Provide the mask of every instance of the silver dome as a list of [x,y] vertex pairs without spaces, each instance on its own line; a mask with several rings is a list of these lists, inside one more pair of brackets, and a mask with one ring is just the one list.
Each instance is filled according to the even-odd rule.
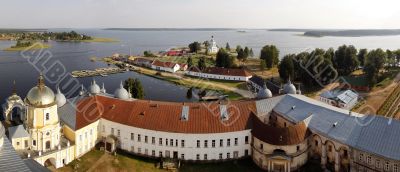
[[93,80],[93,81],[89,88],[89,92],[92,94],[99,94],[101,90],[99,86],[100,85],[97,85],[95,80]]
[[271,98],[272,96],[272,92],[267,88],[265,84],[264,84],[263,88],[259,90],[259,92],[257,94],[257,98],[260,99]]
[[122,83],[121,81],[120,87],[115,90],[114,95],[115,97],[120,99],[127,100],[128,100],[130,96],[129,95],[128,91],[123,87]]
[[57,92],[55,96],[56,96],[57,105],[58,107],[62,107],[66,102],[66,98],[64,94],[62,94],[59,88],[57,88]]
[[284,85],[283,90],[285,94],[296,94],[296,87],[292,84],[290,80],[288,80],[288,82]]
[[44,84],[44,79],[42,75],[40,75],[38,85],[32,88],[28,93],[26,99],[26,103],[36,106],[44,106],[52,104],[54,104],[56,99],[55,98],[54,92]]
[[103,82],[102,87],[100,91],[101,93],[105,94],[106,92],[106,90]]

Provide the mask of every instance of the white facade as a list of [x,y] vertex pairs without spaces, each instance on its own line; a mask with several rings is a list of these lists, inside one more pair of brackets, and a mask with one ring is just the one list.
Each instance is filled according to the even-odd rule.
[[208,48],[208,52],[211,53],[216,53],[220,50],[219,49],[217,46],[216,42],[213,37],[212,37],[210,41],[209,42],[209,47],[206,48]]
[[169,72],[174,73],[180,69],[180,66],[177,64],[176,64],[171,68],[169,67],[157,66],[153,64],[152,63],[151,68],[155,70]]
[[192,71],[188,71],[187,70],[186,75],[198,77],[205,78],[221,80],[238,81],[247,81],[253,76],[239,76],[221,75],[213,74],[197,72]]
[[[251,155],[251,135],[250,130],[239,131],[235,132],[219,133],[192,134],[188,133],[175,133],[149,130],[138,128],[117,123],[103,119],[102,118],[100,123],[101,127],[101,135],[104,137],[111,135],[118,137],[120,142],[120,148],[126,151],[152,157],[174,157],[183,160],[216,160],[235,159]],[[220,145],[222,139],[222,146]]]

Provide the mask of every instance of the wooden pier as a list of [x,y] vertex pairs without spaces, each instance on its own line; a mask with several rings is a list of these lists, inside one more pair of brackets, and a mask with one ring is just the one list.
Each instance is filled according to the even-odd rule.
[[76,78],[89,77],[96,76],[100,76],[104,77],[109,75],[114,74],[126,72],[126,70],[124,69],[119,68],[115,67],[111,67],[109,68],[100,68],[93,70],[85,70],[75,71],[71,72],[71,75]]

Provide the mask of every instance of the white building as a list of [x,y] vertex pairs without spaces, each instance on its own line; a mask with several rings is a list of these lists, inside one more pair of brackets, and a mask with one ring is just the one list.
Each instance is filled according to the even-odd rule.
[[351,109],[357,104],[358,100],[358,94],[354,92],[351,90],[332,90],[330,91],[326,91],[321,94],[320,95],[320,101],[324,102],[333,106],[346,109]]
[[241,81],[248,81],[252,76],[252,74],[245,69],[224,68],[219,67],[208,67],[200,71],[198,68],[191,68],[186,71],[186,75],[198,77],[203,78],[213,79],[220,80]]
[[179,70],[180,70],[180,65],[176,63],[168,62],[162,62],[158,60],[156,60],[151,64],[151,68],[155,70],[169,72],[174,73]]
[[210,42],[209,40],[209,44],[207,48],[208,48],[208,52],[212,54],[217,53],[219,51],[219,47],[218,49],[217,45],[216,41],[215,41],[213,36],[212,35]]

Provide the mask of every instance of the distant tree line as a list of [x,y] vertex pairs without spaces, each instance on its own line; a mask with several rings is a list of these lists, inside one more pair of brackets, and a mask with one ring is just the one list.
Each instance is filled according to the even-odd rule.
[[69,31],[71,32],[27,32],[9,33],[5,33],[6,36],[9,36],[15,38],[20,41],[37,40],[59,40],[63,41],[72,40],[89,40],[93,38],[84,34],[78,34],[78,33],[74,31]]

